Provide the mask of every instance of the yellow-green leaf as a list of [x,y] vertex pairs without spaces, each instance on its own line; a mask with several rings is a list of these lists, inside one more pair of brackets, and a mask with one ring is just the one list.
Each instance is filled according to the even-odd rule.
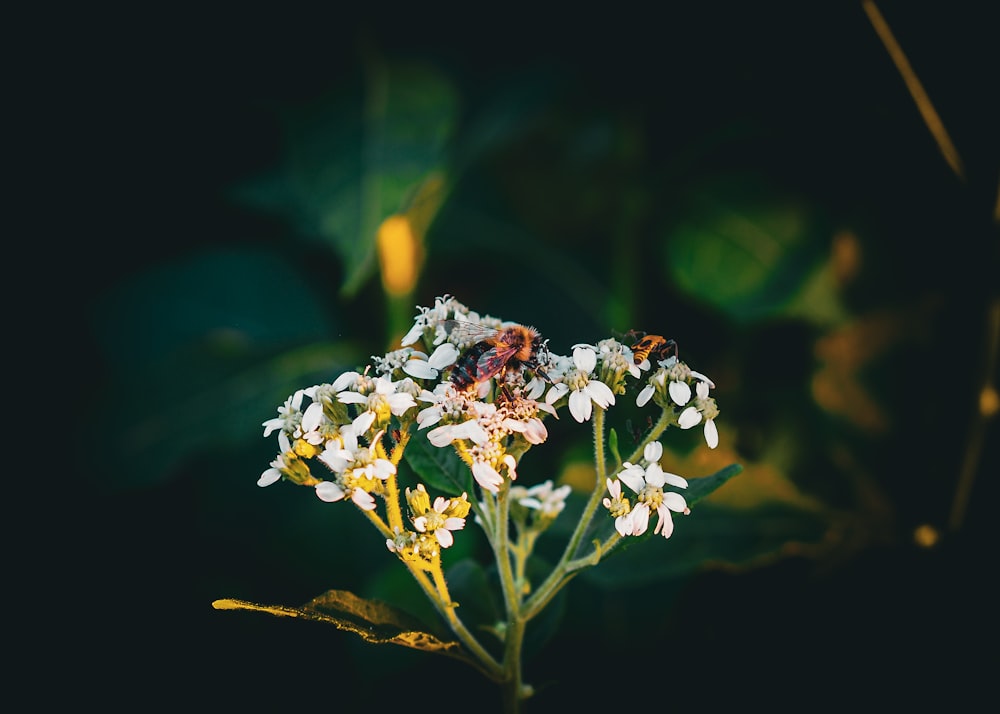
[[218,610],[247,610],[265,612],[277,616],[298,618],[331,624],[339,629],[355,633],[366,641],[375,644],[390,643],[428,652],[443,654],[475,664],[466,654],[458,641],[447,641],[425,631],[407,614],[386,604],[361,598],[348,591],[330,590],[303,605],[296,607],[291,606],[259,604],[237,599],[220,599],[213,602],[213,607]]

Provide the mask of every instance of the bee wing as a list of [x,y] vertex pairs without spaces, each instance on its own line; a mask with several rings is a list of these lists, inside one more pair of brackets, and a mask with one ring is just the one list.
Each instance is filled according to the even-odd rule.
[[450,341],[457,344],[470,344],[486,340],[492,338],[498,333],[497,329],[475,322],[449,319],[441,323]]
[[487,379],[497,374],[507,363],[510,359],[518,350],[517,346],[501,345],[489,349],[481,355],[477,361],[477,371],[480,379]]

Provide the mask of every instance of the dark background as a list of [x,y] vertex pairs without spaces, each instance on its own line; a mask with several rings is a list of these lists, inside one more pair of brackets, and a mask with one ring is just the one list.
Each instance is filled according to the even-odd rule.
[[[34,538],[53,558],[30,560],[29,591],[46,596],[25,648],[35,697],[142,710],[161,703],[255,710],[371,703],[381,706],[493,706],[494,688],[462,665],[415,652],[369,646],[325,625],[210,608],[221,596],[295,606],[332,587],[376,594],[385,551],[350,539],[361,520],[332,524],[326,504],[284,483],[261,491],[253,484],[274,454],[257,427],[306,376],[275,375],[254,399],[219,405],[213,386],[283,353],[310,343],[332,344],[327,380],[387,348],[386,300],[376,276],[344,295],[345,265],[328,245],[301,236],[295,219],[240,199],[236,187],[285,165],[293,117],[329,97],[353,96],[371,52],[400,63],[429,63],[451,79],[461,100],[460,136],[478,117],[511,114],[513,130],[471,160],[427,238],[427,259],[413,304],[450,292],[475,309],[537,325],[557,350],[639,324],[677,337],[692,365],[717,380],[724,444],[754,479],[771,468],[819,508],[803,517],[802,500],[788,499],[776,519],[767,509],[737,508],[724,546],[706,548],[702,564],[677,576],[619,585],[581,579],[569,586],[566,623],[525,670],[540,692],[535,709],[558,704],[716,707],[735,704],[811,706],[833,700],[918,704],[945,693],[953,706],[976,700],[997,662],[992,509],[997,469],[996,429],[986,434],[964,519],[948,525],[988,357],[988,305],[996,302],[997,110],[990,98],[998,64],[984,9],[879,3],[965,162],[964,180],[950,171],[859,3],[756,5],[730,3],[543,15],[535,8],[465,8],[434,12],[140,12],[66,18],[34,65],[52,80],[32,84],[32,102],[58,156],[34,162],[46,207],[36,223],[60,236],[50,278],[65,292],[54,329],[71,347],[48,370],[50,380],[71,371],[72,416],[57,418],[62,480]],[[787,205],[804,206],[809,229],[753,291],[724,298],[691,288],[677,264],[684,226],[712,220],[710,205],[758,216]],[[851,368],[850,345],[838,355],[885,418],[875,425],[816,399],[815,382],[832,339],[860,333],[889,344]],[[820,320],[791,298],[814,268],[828,261],[843,230],[862,257],[838,286],[839,316]],[[206,273],[244,286],[228,303],[196,283]],[[939,535],[931,548],[914,543],[921,525]],[[254,289],[261,263],[279,267]]]

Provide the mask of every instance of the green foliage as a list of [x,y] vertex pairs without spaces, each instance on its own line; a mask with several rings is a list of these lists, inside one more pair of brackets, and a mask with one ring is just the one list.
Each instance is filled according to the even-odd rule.
[[[356,294],[375,272],[375,238],[380,223],[390,215],[407,212],[426,184],[448,173],[449,151],[456,120],[457,95],[447,78],[427,65],[372,61],[365,76],[366,84],[312,106],[287,113],[285,131],[286,152],[283,164],[275,174],[244,184],[235,193],[245,203],[284,217],[301,235],[323,242],[335,252],[345,268],[341,291],[345,298]],[[447,191],[444,183],[435,191]]]
[[417,475],[431,487],[445,494],[455,496],[464,492],[473,493],[473,479],[468,467],[455,452],[453,448],[438,448],[428,442],[426,430],[416,430],[410,440],[404,453],[404,459]]

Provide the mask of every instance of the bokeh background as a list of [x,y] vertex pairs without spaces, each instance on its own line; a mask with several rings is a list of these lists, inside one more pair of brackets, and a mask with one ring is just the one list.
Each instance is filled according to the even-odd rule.
[[[323,624],[211,609],[217,597],[298,606],[331,587],[398,601],[407,590],[381,540],[357,516],[285,483],[259,490],[254,483],[277,449],[259,428],[291,392],[359,366],[393,346],[420,306],[447,292],[478,311],[535,325],[557,352],[633,328],[674,337],[688,363],[715,379],[722,444],[712,453],[687,433],[667,441],[675,471],[696,478],[735,461],[745,470],[682,522],[671,541],[645,544],[641,560],[614,560],[573,582],[560,605],[562,624],[533,643],[526,678],[539,688],[535,711],[551,706],[806,704],[867,696],[889,703],[922,703],[933,693],[973,702],[997,663],[993,517],[998,467],[993,384],[998,348],[998,140],[996,50],[985,6],[893,3],[714,3],[559,13],[507,8],[181,13],[136,17],[120,33],[90,19],[64,103],[80,132],[80,230],[66,247],[70,352],[84,395],[70,434],[73,532],[58,548],[66,556],[51,612],[72,611],[64,628],[34,645],[57,650],[68,686],[38,692],[121,706],[195,702],[228,710],[352,706],[494,706],[493,686],[459,663],[397,648],[371,646]],[[588,431],[560,422],[549,442],[521,464],[524,482],[585,477]],[[943,145],[873,23],[873,9],[887,23],[952,143]]]

